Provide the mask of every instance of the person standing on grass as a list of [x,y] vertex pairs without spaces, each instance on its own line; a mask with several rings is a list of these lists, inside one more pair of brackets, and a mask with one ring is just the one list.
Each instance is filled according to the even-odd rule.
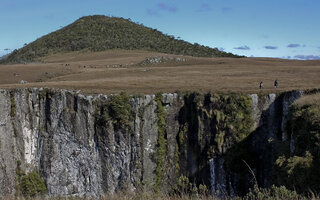
[[274,83],[274,86],[276,90],[278,86],[278,83],[277,78]]
[[261,89],[263,89],[263,82],[261,80],[259,87]]

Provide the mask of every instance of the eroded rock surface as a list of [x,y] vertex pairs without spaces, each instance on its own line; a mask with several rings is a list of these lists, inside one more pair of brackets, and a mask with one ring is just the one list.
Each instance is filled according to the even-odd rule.
[[[165,135],[165,156],[162,162],[164,167],[161,171],[161,180],[160,185],[156,185],[156,181],[159,176],[156,171],[157,164],[158,135],[159,106],[154,95],[147,95],[140,97],[128,97],[128,102],[124,102],[121,98],[118,103],[114,101],[112,96],[101,95],[95,96],[86,96],[72,91],[41,88],[0,90],[0,195],[15,194],[17,182],[16,177],[18,165],[27,173],[33,171],[39,172],[46,184],[49,196],[74,196],[95,197],[108,193],[113,193],[120,190],[132,191],[151,190],[158,188],[164,191],[171,191],[177,183],[177,179],[182,175],[187,176],[195,185],[204,184],[214,193],[226,193],[232,196],[240,193],[245,188],[249,188],[250,184],[239,186],[243,177],[228,168],[228,151],[247,137],[246,144],[250,151],[255,153],[258,163],[253,169],[261,183],[266,186],[271,185],[271,176],[274,145],[271,141],[287,139],[283,126],[289,105],[301,96],[301,92],[289,92],[279,96],[272,94],[261,96],[255,94],[244,96],[215,96],[210,94],[204,95],[195,94],[182,96],[177,94],[162,94],[161,104],[165,111]],[[224,112],[231,112],[238,120],[244,120],[243,116],[249,108],[252,124],[242,128],[241,123],[233,124]],[[232,135],[237,127],[250,131],[236,137]],[[247,109],[240,112],[224,106],[230,101],[234,101],[235,109]],[[225,134],[219,130],[225,126]]]

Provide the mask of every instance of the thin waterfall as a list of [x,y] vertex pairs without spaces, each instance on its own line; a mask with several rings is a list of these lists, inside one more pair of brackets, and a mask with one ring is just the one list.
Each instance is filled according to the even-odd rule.
[[215,182],[216,181],[215,178],[216,180],[215,173],[215,163],[213,158],[209,160],[210,166],[210,172],[211,182],[210,180],[211,184],[211,191],[212,195],[214,195],[216,191]]

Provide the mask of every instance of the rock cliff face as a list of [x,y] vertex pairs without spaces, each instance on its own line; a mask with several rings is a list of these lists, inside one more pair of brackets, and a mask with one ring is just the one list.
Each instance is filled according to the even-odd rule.
[[63,90],[37,89],[0,90],[0,195],[15,194],[19,187],[18,171],[23,170],[26,174],[36,170],[45,181],[48,196],[96,196],[121,190],[140,191],[160,190],[169,192],[174,189],[180,176],[185,176],[196,185],[205,184],[214,194],[231,196],[245,193],[252,184],[252,177],[248,171],[246,164],[252,168],[260,185],[265,186],[272,185],[275,142],[288,140],[288,134],[283,130],[289,105],[303,93],[296,91],[279,94],[259,95],[221,94],[187,94],[182,96],[177,94],[147,95],[142,97],[129,97],[123,94],[115,96],[85,96],[75,92]]

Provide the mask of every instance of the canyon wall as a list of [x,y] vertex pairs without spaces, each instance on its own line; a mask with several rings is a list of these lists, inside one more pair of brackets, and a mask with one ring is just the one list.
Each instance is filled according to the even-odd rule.
[[[267,187],[274,183],[274,163],[276,159],[276,144],[290,140],[290,134],[285,131],[286,117],[290,105],[301,96],[303,92],[295,91],[278,94],[199,94],[193,93],[181,95],[177,94],[163,94],[139,96],[128,96],[124,94],[105,96],[107,95],[86,96],[77,92],[44,88],[33,88],[29,89],[0,90],[0,195],[13,195],[21,190],[20,179],[35,171],[43,179],[47,189],[46,194],[50,196],[71,196],[94,197],[119,191],[154,191],[171,192],[178,189],[180,177],[187,177],[189,182],[197,186],[206,186],[211,193],[220,196],[243,195],[256,182],[261,186]],[[255,182],[250,169],[255,175]]]

